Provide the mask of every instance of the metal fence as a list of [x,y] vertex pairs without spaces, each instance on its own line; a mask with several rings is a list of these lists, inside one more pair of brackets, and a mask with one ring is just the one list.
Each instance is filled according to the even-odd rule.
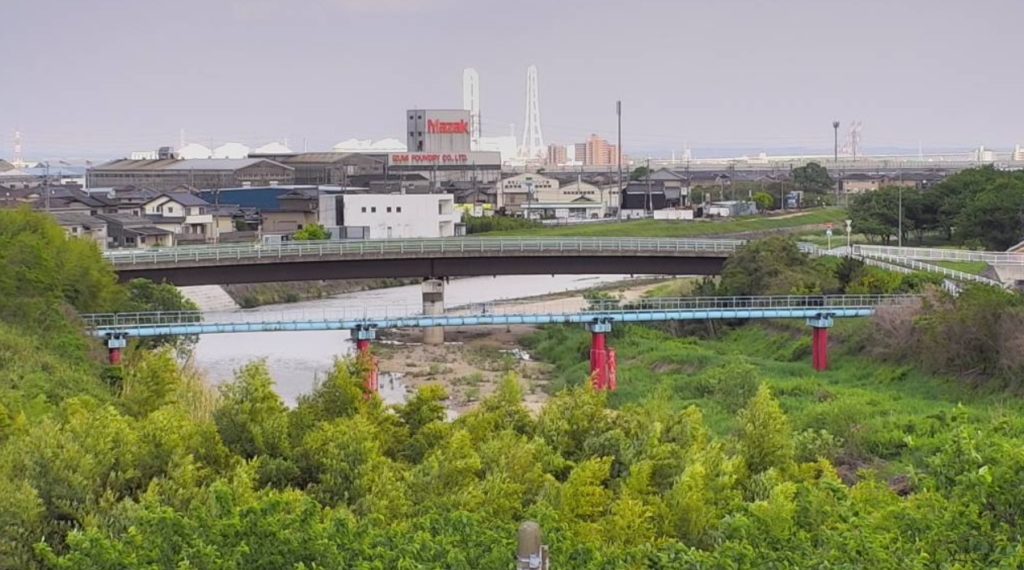
[[[813,295],[804,296],[706,297],[647,299],[628,302],[609,300],[580,301],[569,299],[539,302],[503,302],[472,304],[453,308],[444,312],[445,316],[541,315],[588,314],[611,316],[628,314],[740,309],[821,309],[824,313],[831,309],[868,309],[883,305],[901,304],[913,301],[916,297],[908,295]],[[84,314],[82,318],[88,327],[94,329],[111,329],[189,324],[311,322],[367,321],[422,316],[422,307],[417,305],[390,305],[381,307],[357,306],[310,311],[306,310],[264,311],[259,310],[216,313],[203,313],[199,311]]]
[[950,261],[983,262],[991,264],[1007,264],[1024,265],[1024,253],[1014,253],[931,248],[893,247],[885,246],[855,245],[853,248],[854,254],[873,257],[900,258],[911,259],[921,261]]
[[534,252],[579,252],[583,253],[620,252],[651,253],[717,252],[730,253],[745,245],[746,241],[736,240],[634,238],[520,238],[462,238],[440,239],[296,242],[273,245],[258,244],[203,246],[124,251],[111,250],[105,253],[105,258],[117,267],[141,264],[170,263],[251,259],[265,259],[301,257],[394,256],[425,254],[504,254]]
[[919,272],[937,273],[958,281],[969,281],[997,287],[1005,287],[1002,283],[985,277],[919,261],[915,259],[884,255],[874,255],[862,258],[867,263],[871,260],[878,262],[873,264],[887,269],[899,271],[897,267],[902,266],[907,269],[904,273]]

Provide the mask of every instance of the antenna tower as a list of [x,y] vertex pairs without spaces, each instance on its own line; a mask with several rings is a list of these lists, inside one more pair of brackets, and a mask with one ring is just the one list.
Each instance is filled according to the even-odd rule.
[[862,123],[858,120],[851,123],[849,134],[849,146],[850,152],[854,161],[857,159],[858,153],[861,147],[861,139]]
[[473,68],[466,68],[463,73],[463,109],[470,111],[470,131],[471,149],[476,150],[478,146],[481,133],[480,108],[479,77],[477,71]]
[[521,157],[529,159],[541,157],[545,151],[540,121],[537,70],[536,65],[530,65],[527,71],[525,123],[520,153]]
[[21,167],[24,165],[22,157],[22,150],[21,135],[20,130],[15,130],[14,136],[13,159],[13,163],[15,167]]

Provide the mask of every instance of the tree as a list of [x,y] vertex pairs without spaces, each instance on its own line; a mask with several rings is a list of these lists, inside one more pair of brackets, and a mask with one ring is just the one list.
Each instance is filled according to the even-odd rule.
[[749,469],[756,474],[771,468],[782,469],[788,468],[792,464],[795,453],[793,440],[788,420],[767,385],[762,384],[747,406],[738,414],[741,427],[740,442],[743,456]]
[[310,224],[293,234],[293,239],[297,241],[320,241],[330,239],[331,236],[324,226],[319,224]]
[[648,175],[651,174],[651,170],[646,166],[637,166],[629,175],[629,180],[636,181],[645,180]]
[[273,389],[273,382],[264,362],[255,362],[244,367],[236,373],[235,379],[221,387],[222,397],[221,405],[214,413],[214,420],[226,446],[235,453],[248,459],[265,455],[278,456],[284,454],[288,445],[288,420],[287,411],[280,397]]
[[[872,240],[878,240],[885,244],[889,244],[893,235],[898,233],[898,220],[899,204],[898,189],[887,187],[871,192],[866,192],[856,195],[850,204],[849,211],[853,231],[863,234]],[[905,230],[907,225],[905,220]]]
[[753,200],[760,212],[764,212],[774,208],[775,199],[772,195],[766,192],[758,192],[753,195]]
[[835,185],[835,181],[829,174],[826,168],[815,162],[810,162],[804,166],[792,169],[792,179],[797,189],[806,192],[818,193],[827,192],[833,189]]
[[830,272],[822,270],[808,255],[801,252],[795,242],[788,238],[772,237],[748,244],[727,259],[724,265],[720,282],[717,291],[719,295],[745,296],[754,295],[828,293],[838,289],[838,282]]
[[1024,236],[1024,177],[1007,177],[994,182],[968,202],[956,218],[956,239],[961,242],[977,241],[987,249],[996,250],[1004,250],[1021,241]]

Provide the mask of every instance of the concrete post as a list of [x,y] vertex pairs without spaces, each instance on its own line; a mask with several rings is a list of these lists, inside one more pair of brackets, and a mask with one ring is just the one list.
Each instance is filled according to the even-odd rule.
[[589,328],[592,334],[592,346],[590,356],[590,366],[592,386],[595,390],[608,390],[612,389],[609,376],[609,352],[606,342],[606,336],[611,330],[611,324],[607,322],[596,322],[590,324]]
[[813,368],[820,372],[828,369],[828,329],[833,326],[833,320],[831,316],[827,314],[821,314],[807,320],[807,324],[812,327],[812,354]]
[[516,570],[549,570],[549,561],[547,547],[543,545],[541,528],[538,523],[531,521],[526,521],[519,527],[517,535],[517,547]]
[[[439,279],[427,279],[422,284],[422,292],[423,314],[427,316],[439,316],[444,314],[444,282]],[[423,343],[430,345],[440,345],[444,343],[444,332],[443,327],[431,327],[424,329]]]
[[371,341],[376,338],[374,329],[358,329],[351,332],[356,339],[357,355],[358,362],[366,369],[366,376],[364,380],[364,387],[368,395],[375,394],[379,391],[379,363],[377,358],[372,355],[371,348]]
[[127,339],[125,334],[113,334],[107,336],[106,343],[108,350],[108,361],[111,366],[119,366],[122,361],[123,350],[127,344]]

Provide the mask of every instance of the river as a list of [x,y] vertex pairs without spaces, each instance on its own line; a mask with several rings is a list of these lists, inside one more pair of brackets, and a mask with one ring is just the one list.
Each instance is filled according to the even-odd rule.
[[[330,369],[335,358],[348,356],[355,350],[348,331],[314,331],[310,332],[276,332],[203,335],[199,340],[194,355],[196,365],[212,383],[218,384],[232,378],[235,370],[249,362],[264,358],[275,381],[278,392],[288,405],[293,405],[299,395],[310,391],[316,378]],[[560,275],[556,276],[509,276],[456,279],[446,285],[445,302],[447,307],[519,298],[592,288],[603,284],[630,279],[627,275]],[[410,310],[421,305],[421,286],[414,285],[344,294],[329,298],[288,304],[269,305],[237,312],[270,314],[283,311],[317,311],[350,307],[409,306]]]

